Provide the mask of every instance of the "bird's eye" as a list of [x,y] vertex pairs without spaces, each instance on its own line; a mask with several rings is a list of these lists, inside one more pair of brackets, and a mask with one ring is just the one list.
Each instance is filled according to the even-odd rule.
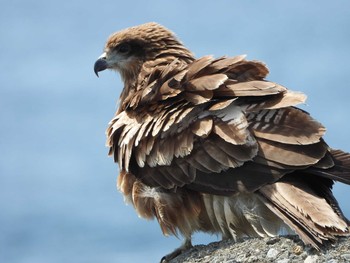
[[131,46],[128,44],[121,44],[118,48],[118,52],[122,54],[128,54],[131,50]]

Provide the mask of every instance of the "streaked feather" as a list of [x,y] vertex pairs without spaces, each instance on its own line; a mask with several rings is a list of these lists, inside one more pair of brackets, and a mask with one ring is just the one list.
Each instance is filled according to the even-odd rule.
[[226,85],[227,88],[233,91],[234,96],[263,96],[277,94],[286,91],[286,88],[283,87],[275,83],[264,81],[249,81],[245,82],[239,82],[231,84]]
[[197,91],[214,90],[221,86],[228,79],[227,75],[223,74],[214,74],[212,75],[199,77],[192,80],[187,83],[186,89],[190,91]]
[[197,121],[192,125],[192,129],[191,129],[194,134],[199,137],[204,138],[208,137],[208,135],[212,132],[213,124],[213,120],[210,118],[205,118]]
[[260,138],[287,144],[313,144],[318,142],[325,132],[325,128],[318,122],[313,119],[309,115],[302,111],[295,108],[281,108],[283,109],[269,110],[263,110],[247,116],[250,126],[254,133],[254,135]]
[[263,139],[259,139],[258,141],[260,148],[260,152],[257,154],[269,160],[288,165],[295,166],[301,166],[315,164],[322,158],[324,157],[328,149],[327,145],[323,142],[318,143],[309,145],[290,145],[271,141]]

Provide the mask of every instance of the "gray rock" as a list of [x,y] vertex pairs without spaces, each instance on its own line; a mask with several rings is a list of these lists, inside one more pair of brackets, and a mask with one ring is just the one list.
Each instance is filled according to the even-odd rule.
[[267,253],[266,257],[268,258],[272,258],[272,259],[276,258],[279,253],[279,252],[278,250],[274,248],[270,248],[268,252]]
[[196,246],[180,255],[171,261],[171,263],[207,263],[211,262],[224,263],[238,263],[253,262],[270,263],[274,262],[281,263],[297,263],[301,262],[308,263],[316,263],[320,262],[335,263],[341,263],[350,262],[350,238],[341,238],[337,243],[330,245],[319,251],[304,245],[299,238],[292,236],[272,238],[256,238],[246,239],[236,243],[232,240],[228,240],[211,243],[205,246],[203,245]]
[[308,255],[304,261],[304,263],[317,263],[318,261],[318,256],[316,255],[309,255],[309,257]]
[[350,254],[348,253],[344,254],[343,255],[342,253],[341,258],[346,260],[350,262]]

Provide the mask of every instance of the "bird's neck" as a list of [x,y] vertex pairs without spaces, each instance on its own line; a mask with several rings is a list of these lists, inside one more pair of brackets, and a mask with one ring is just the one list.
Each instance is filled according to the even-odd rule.
[[140,66],[138,70],[125,72],[121,75],[124,82],[124,87],[120,97],[120,107],[118,113],[129,108],[135,108],[143,97],[144,91],[146,87],[148,88],[156,76],[160,75],[170,64],[176,60],[176,65],[181,69],[185,68],[188,64],[192,63],[195,59],[190,51],[186,52],[183,51],[179,54],[170,53],[168,54],[162,54],[156,57],[152,60],[147,60]]

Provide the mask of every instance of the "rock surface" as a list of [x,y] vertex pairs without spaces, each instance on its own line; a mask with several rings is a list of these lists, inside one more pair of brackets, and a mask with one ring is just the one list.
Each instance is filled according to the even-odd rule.
[[214,242],[207,245],[198,245],[180,255],[171,261],[171,263],[219,263],[254,262],[265,263],[269,262],[284,263],[295,263],[299,262],[310,263],[317,263],[321,262],[336,263],[350,262],[350,238],[343,238],[338,240],[335,244],[326,246],[322,251],[317,251],[309,246],[305,246],[299,238],[295,236],[285,236],[287,237],[267,238],[253,238],[244,240],[236,243],[232,240],[228,240],[219,242]]

